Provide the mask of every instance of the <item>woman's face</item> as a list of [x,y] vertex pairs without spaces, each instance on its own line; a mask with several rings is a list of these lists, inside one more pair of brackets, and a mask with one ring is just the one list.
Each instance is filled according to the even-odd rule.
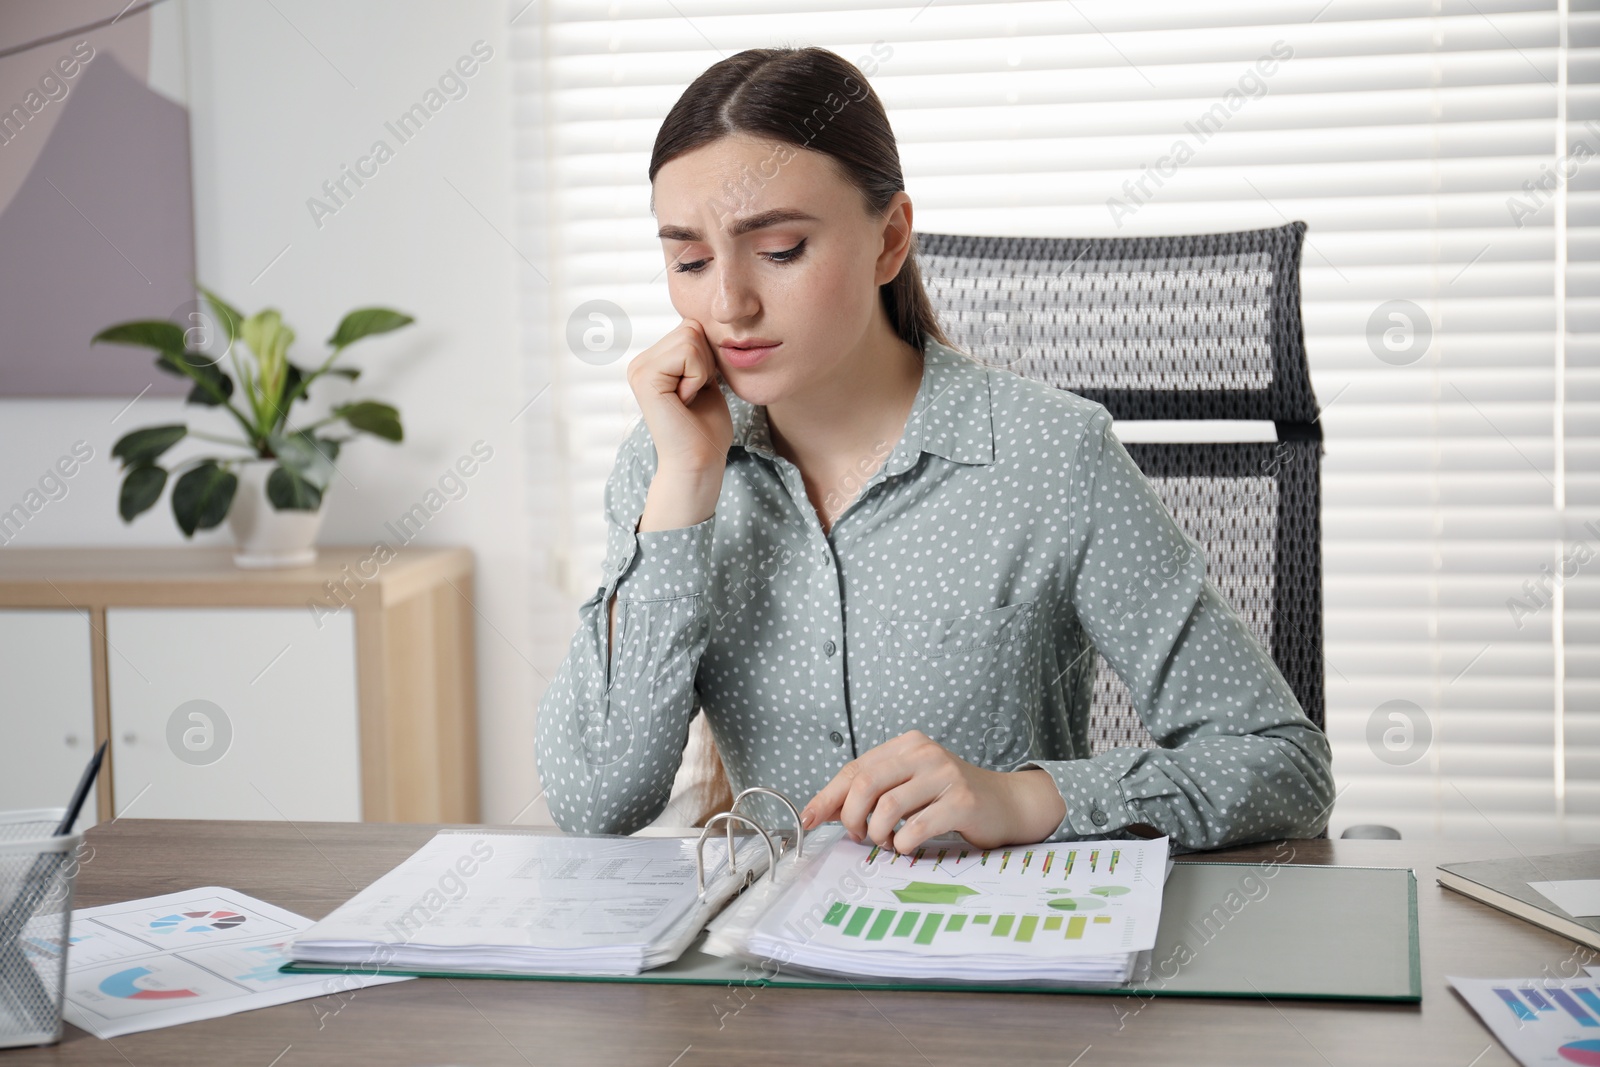
[[[899,192],[882,220],[869,217],[857,190],[840,176],[831,157],[795,146],[733,134],[679,156],[658,169],[653,188],[672,304],[679,314],[702,324],[724,379],[739,397],[757,406],[813,392],[825,396],[824,383],[851,380],[836,374],[849,368],[880,307],[877,288],[897,275],[906,254],[910,220],[909,197]],[[750,365],[725,344],[749,340],[780,342]]]

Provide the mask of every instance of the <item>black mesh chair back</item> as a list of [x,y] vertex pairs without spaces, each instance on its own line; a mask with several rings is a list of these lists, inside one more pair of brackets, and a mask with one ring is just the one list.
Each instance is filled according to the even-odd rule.
[[[1125,444],[1182,529],[1201,547],[1210,578],[1272,656],[1307,714],[1321,728],[1324,723],[1320,518],[1321,414],[1311,387],[1301,325],[1299,263],[1306,223],[1297,221],[1278,228],[1213,234],[1119,238],[1010,238],[918,233],[919,263],[931,299],[953,344],[982,361],[1099,401],[1119,420],[1269,420],[1276,424],[1277,441],[1218,442]],[[1120,678],[1100,659],[1089,731],[1094,755],[1120,745],[1155,746]]]

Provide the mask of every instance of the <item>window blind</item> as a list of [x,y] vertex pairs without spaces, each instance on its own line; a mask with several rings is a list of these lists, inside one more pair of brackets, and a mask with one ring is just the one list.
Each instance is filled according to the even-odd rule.
[[[1090,236],[1214,232],[1308,222],[1301,274],[1306,341],[1327,440],[1323,480],[1328,722],[1340,795],[1330,829],[1380,821],[1411,837],[1600,839],[1600,270],[1600,20],[1592,0],[1328,0],[1233,3],[879,3],[620,0],[609,4],[512,1],[520,219],[525,246],[548,249],[548,261],[525,275],[525,352],[530,380],[551,383],[548,448],[537,456],[553,570],[574,606],[598,586],[605,538],[601,494],[617,445],[639,413],[625,381],[626,362],[676,325],[648,201],[648,154],[665,111],[705,67],[746,47],[820,44],[861,65],[890,113],[920,231],[1009,235]],[[632,336],[625,357],[597,366],[572,355],[568,319],[593,299],[620,307]],[[1119,422],[1118,435],[1137,441],[1145,428]]]

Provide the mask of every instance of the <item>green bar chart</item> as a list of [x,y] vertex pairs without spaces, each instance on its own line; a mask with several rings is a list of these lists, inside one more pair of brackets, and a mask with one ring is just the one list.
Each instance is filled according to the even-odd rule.
[[1107,915],[984,913],[970,914],[853,906],[840,902],[831,907],[823,920],[824,925],[835,929],[842,936],[871,942],[904,938],[917,945],[945,944],[976,931],[985,931],[987,937],[1030,943],[1053,938],[1074,941],[1081,940],[1092,926],[1113,924],[1112,917]]

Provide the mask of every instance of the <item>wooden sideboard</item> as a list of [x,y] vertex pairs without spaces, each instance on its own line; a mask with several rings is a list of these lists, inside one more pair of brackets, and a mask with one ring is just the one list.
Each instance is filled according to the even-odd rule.
[[324,546],[314,565],[277,571],[235,568],[230,547],[0,549],[0,809],[62,805],[96,743],[111,740],[95,799],[100,820],[116,816],[471,823],[479,819],[472,553],[467,548],[386,547]]

